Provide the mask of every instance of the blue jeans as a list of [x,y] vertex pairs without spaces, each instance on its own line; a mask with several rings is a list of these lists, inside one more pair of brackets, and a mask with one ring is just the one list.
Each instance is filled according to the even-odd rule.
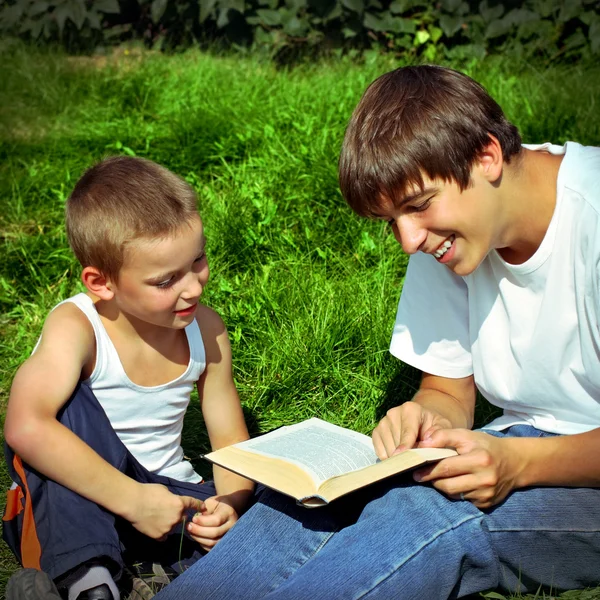
[[[510,592],[536,591],[541,584],[555,589],[573,589],[596,585],[600,580],[600,489],[582,488],[533,488],[514,491],[503,503],[483,513],[468,501],[453,501],[429,486],[414,483],[410,477],[400,476],[361,490],[320,509],[307,509],[296,506],[293,500],[273,492],[265,493],[258,504],[248,511],[216,547],[156,596],[157,600],[250,600],[259,598],[292,600],[309,599],[332,600],[362,598],[373,600],[411,600],[457,598],[488,589],[501,588]],[[528,426],[515,426],[502,433],[488,432],[498,436],[538,437],[550,435]]]

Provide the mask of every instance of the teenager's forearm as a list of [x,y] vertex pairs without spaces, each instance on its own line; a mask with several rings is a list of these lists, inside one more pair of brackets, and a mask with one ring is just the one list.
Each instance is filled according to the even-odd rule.
[[239,515],[243,513],[254,492],[255,484],[250,480],[242,477],[232,472],[215,465],[213,468],[213,473],[216,491],[219,496],[226,495],[230,497],[230,503]]
[[[142,493],[142,486],[113,467],[71,431],[55,420],[32,420],[22,426],[21,431],[9,441],[16,454],[29,465],[47,477],[68,488],[111,512],[127,519],[135,503],[139,501]],[[45,440],[42,448],[37,441],[41,439]]]
[[600,428],[583,434],[567,435],[545,438],[504,438],[503,441],[507,443],[511,454],[518,458],[518,472],[516,476],[516,487],[543,486],[600,487]]
[[437,412],[441,416],[447,419],[451,424],[453,428],[465,428],[470,429],[473,425],[474,407],[471,407],[470,403],[461,401],[451,394],[436,389],[424,388],[420,388],[412,399],[426,409]]

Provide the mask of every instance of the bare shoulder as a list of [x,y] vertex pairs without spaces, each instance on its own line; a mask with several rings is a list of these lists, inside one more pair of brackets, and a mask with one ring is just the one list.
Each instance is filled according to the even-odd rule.
[[54,309],[48,316],[44,324],[40,341],[36,353],[52,355],[64,348],[68,348],[69,355],[87,356],[95,347],[95,338],[93,328],[89,320],[81,310],[73,303],[67,302]]
[[196,313],[196,320],[200,329],[205,348],[206,356],[208,362],[221,362],[222,358],[230,356],[230,346],[226,327],[222,319],[216,311],[209,307],[199,304]]
[[215,338],[226,333],[226,327],[220,315],[213,309],[199,303],[196,313],[196,319],[202,333],[203,337],[210,338]]

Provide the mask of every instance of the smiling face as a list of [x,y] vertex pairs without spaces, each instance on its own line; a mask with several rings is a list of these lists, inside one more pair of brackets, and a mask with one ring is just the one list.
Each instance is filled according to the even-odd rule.
[[390,222],[397,240],[407,254],[413,254],[420,251],[431,255],[459,276],[468,275],[476,269],[491,249],[500,246],[501,205],[496,197],[496,190],[478,164],[472,171],[472,186],[462,191],[456,183],[424,178],[423,189],[414,188],[399,202],[384,201],[379,212],[379,217]]
[[140,239],[128,244],[125,250],[123,266],[120,271],[118,281],[109,283],[117,308],[126,316],[151,325],[180,329],[188,325],[194,318],[198,302],[209,277],[209,269],[205,253],[205,241],[202,223],[199,217],[194,217],[180,228],[175,234],[159,239]]

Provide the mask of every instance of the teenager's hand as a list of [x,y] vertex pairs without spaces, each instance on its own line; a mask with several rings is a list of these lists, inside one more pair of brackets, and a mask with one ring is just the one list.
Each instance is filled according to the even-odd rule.
[[187,527],[189,533],[192,538],[199,543],[201,547],[208,551],[214,547],[225,534],[238,521],[238,514],[228,501],[228,496],[213,496],[205,501],[202,510],[196,513]]
[[139,499],[135,504],[134,512],[126,517],[138,531],[151,538],[159,540],[163,540],[170,531],[181,522],[189,510],[201,510],[203,502],[193,497],[174,495],[165,486],[158,484],[141,484],[139,489],[140,495]]
[[448,447],[455,448],[460,455],[448,458],[413,472],[415,480],[423,482],[431,482],[435,488],[452,498],[468,500],[480,509],[486,509],[502,501],[516,486],[516,481],[524,466],[525,457],[511,449],[511,438],[500,438],[484,433],[461,429],[437,430],[419,443],[419,447],[439,448]]
[[378,457],[382,460],[407,449],[415,447],[419,441],[424,439],[439,429],[448,429],[452,426],[449,420],[433,410],[425,408],[417,402],[408,401],[400,406],[390,409],[374,430],[372,436],[375,451]]

